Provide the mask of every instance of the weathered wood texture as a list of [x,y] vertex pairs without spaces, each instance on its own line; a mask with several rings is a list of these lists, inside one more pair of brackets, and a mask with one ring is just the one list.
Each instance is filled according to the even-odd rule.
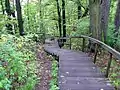
[[86,53],[70,50],[64,49],[60,49],[56,40],[50,41],[51,40],[46,40],[46,43],[44,47],[45,51],[51,54],[52,55],[58,56],[59,58],[59,78],[58,76],[59,86],[60,90],[114,90],[113,86],[110,83],[106,78],[105,80],[105,76],[104,74],[100,72],[100,70],[92,61],[91,57],[89,57]]

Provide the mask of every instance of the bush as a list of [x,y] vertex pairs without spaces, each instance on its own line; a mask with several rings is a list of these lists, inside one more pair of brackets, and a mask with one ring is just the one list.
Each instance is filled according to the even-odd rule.
[[22,90],[32,90],[35,84],[36,84],[36,80],[35,69],[36,71],[35,62],[35,56],[34,52],[31,47],[35,45],[32,45],[36,43],[33,43],[30,39],[21,37],[19,38],[16,37],[11,35],[1,35],[0,38],[1,38],[0,41],[0,89],[7,90],[13,89]]

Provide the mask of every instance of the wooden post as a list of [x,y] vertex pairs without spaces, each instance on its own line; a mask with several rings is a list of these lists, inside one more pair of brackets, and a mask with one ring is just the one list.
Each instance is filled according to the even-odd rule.
[[71,49],[71,37],[70,39],[70,51]]
[[82,50],[84,53],[85,49],[84,51],[85,45],[85,38],[83,38],[83,43]]
[[110,53],[110,59],[109,59],[107,68],[106,73],[106,79],[108,77],[111,64],[112,60],[112,53]]
[[96,42],[95,47],[95,52],[94,59],[94,63],[96,63],[96,61],[98,50],[98,46]]

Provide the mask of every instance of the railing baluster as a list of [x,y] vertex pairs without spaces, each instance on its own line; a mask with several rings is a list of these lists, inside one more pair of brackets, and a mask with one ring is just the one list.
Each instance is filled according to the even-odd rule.
[[85,47],[85,38],[83,38],[83,43],[82,50],[84,53],[85,49],[84,51]]
[[71,39],[73,38],[70,38],[70,51],[71,49]]
[[107,68],[106,73],[106,79],[108,77],[111,64],[112,60],[112,53],[110,53],[110,59],[109,59]]
[[98,46],[96,42],[95,47],[95,52],[94,59],[94,63],[96,63],[97,56],[98,50]]

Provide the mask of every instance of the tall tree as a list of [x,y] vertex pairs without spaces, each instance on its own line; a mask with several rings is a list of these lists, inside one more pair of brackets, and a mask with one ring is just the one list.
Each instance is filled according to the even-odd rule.
[[[84,17],[88,15],[89,9],[88,4],[87,7],[85,7],[81,4],[81,0],[70,0],[76,3],[77,5],[78,15],[78,19],[80,19],[80,17]],[[84,11],[83,13],[82,9],[83,7]],[[86,1],[87,3],[87,0]]]
[[[11,10],[10,5],[10,1],[9,0],[5,0],[5,10],[7,14],[8,18],[8,20],[11,20],[11,17],[10,17],[12,13]],[[9,21],[6,25],[7,29],[9,34],[13,34],[13,30],[12,25]]]
[[62,36],[62,32],[61,23],[61,12],[58,0],[56,0],[57,6],[58,19],[59,30],[60,36],[61,37]]
[[89,0],[89,4],[90,16],[90,33],[93,35],[91,36],[97,39],[101,40],[102,37],[100,36],[101,32],[100,27],[100,0]]
[[114,22],[115,26],[115,32],[114,30],[115,34],[115,37],[118,37],[119,30],[120,24],[120,0],[118,0],[117,8],[115,18]]
[[106,42],[107,35],[108,23],[109,16],[110,6],[110,1],[112,0],[101,0],[100,5],[100,15],[101,21],[101,25],[100,30],[101,28],[101,32],[100,36],[102,37],[102,35],[104,40],[102,41]]
[[65,9],[65,0],[62,0],[62,14],[63,26],[63,37],[66,37],[66,22]]
[[27,20],[28,28],[30,31],[30,27],[29,18],[30,20],[29,13],[29,0],[27,0]]
[[82,15],[82,11],[81,2],[78,0],[77,1],[78,13],[78,19],[80,19]]
[[10,1],[9,0],[5,0],[5,9],[8,16],[12,15],[11,14],[10,3]]
[[23,36],[24,34],[23,22],[22,18],[22,14],[21,9],[20,0],[14,0],[16,1],[16,5],[17,17],[18,22],[19,30],[20,35]]
[[86,17],[87,16],[89,11],[89,7],[87,7],[86,6],[85,11],[82,16],[82,17]]

